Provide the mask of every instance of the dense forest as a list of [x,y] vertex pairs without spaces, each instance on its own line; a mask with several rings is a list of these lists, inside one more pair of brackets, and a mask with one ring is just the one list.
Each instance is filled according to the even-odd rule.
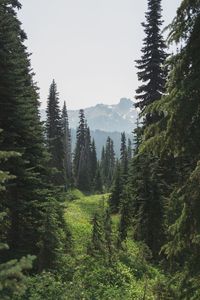
[[[116,157],[112,140],[109,136],[98,160],[95,142],[91,137],[84,110],[80,110],[77,127],[75,151],[72,151],[71,133],[66,102],[61,108],[57,84],[54,79],[50,85],[46,112],[47,120],[42,123],[39,112],[39,95],[30,60],[30,55],[25,45],[26,35],[16,13],[22,8],[19,0],[0,0],[0,254],[0,300],[7,300],[87,300],[131,299],[146,300],[200,300],[200,201],[200,129],[200,0],[182,0],[175,17],[165,31],[168,35],[166,39],[163,29],[162,0],[147,0],[148,8],[145,14],[145,20],[142,24],[145,35],[140,59],[135,62],[140,84],[135,94],[135,105],[140,112],[136,128],[133,133],[133,141],[126,139],[126,134],[122,131],[121,138],[120,159]],[[172,55],[169,49],[176,49]]]

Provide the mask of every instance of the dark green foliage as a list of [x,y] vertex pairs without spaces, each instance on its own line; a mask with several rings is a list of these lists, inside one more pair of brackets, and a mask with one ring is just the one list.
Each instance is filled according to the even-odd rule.
[[0,5],[0,34],[1,38],[0,49],[0,126],[3,130],[1,146],[1,150],[18,152],[20,155],[7,161],[1,162],[1,168],[16,176],[16,179],[12,180],[6,184],[7,190],[1,200],[8,213],[8,230],[6,236],[6,241],[10,248],[4,256],[19,257],[28,254],[38,254],[38,229],[42,222],[40,203],[46,201],[45,197],[41,195],[40,190],[44,189],[44,180],[46,173],[45,167],[46,163],[46,152],[44,146],[43,133],[38,111],[38,100],[37,89],[33,82],[33,77],[28,54],[24,42],[26,37],[25,33],[21,30],[20,23],[17,18],[15,8],[20,8],[19,1],[3,1]]
[[74,153],[74,159],[73,163],[75,182],[78,187],[79,166],[80,164],[80,158],[84,148],[85,144],[85,118],[84,111],[82,110],[80,110],[79,115],[79,120],[80,118],[79,124],[76,135],[76,145]]
[[[29,256],[25,258],[18,260],[14,259],[7,262],[0,263],[0,299],[4,300],[8,300],[14,297],[14,295],[20,295],[24,293],[25,287],[25,277],[23,272],[30,269],[32,266],[32,262],[34,257]],[[9,249],[8,245],[6,243],[6,220],[7,214],[2,210],[6,208],[1,203],[0,216],[0,253]],[[7,172],[0,170],[0,196],[2,197],[5,193],[5,183],[9,180],[15,178]],[[17,157],[18,155],[17,153],[11,152],[0,151],[0,165],[4,161],[12,157]]]
[[80,119],[79,126],[77,130],[77,134],[75,151],[74,156],[74,173],[76,186],[81,190],[86,191],[91,191],[94,187],[94,182],[95,176],[97,169],[97,165],[96,150],[95,141],[91,142],[91,139],[90,130],[85,120],[84,111],[80,109]]
[[93,256],[103,254],[105,251],[104,247],[105,247],[104,233],[103,226],[103,219],[101,214],[96,212],[92,221],[93,228],[92,235],[91,243],[89,247],[88,252]]
[[104,185],[107,190],[109,190],[113,182],[113,178],[115,169],[115,155],[113,142],[111,138],[109,137],[108,137],[105,148],[103,147],[102,151],[101,164],[101,169],[103,181]]
[[163,242],[164,234],[164,197],[166,188],[163,171],[159,163],[159,159],[152,156],[147,155],[139,155],[133,160],[132,171],[132,176],[130,180],[130,190],[132,197],[132,211],[134,219],[135,225],[134,234],[136,238],[145,242],[151,250],[154,258],[158,258],[159,253]]
[[128,162],[130,163],[132,159],[133,155],[133,152],[131,139],[128,139],[128,143],[127,152]]
[[114,184],[112,188],[111,195],[109,199],[109,203],[110,209],[112,213],[116,213],[119,212],[120,205],[122,192],[123,190],[123,176],[121,171],[121,167],[119,163],[118,164],[116,168]]
[[125,132],[121,134],[121,144],[120,155],[121,153],[120,157],[121,167],[122,174],[124,181],[125,184],[126,182],[126,181],[128,173],[128,154],[126,141],[126,137]]
[[94,139],[92,140],[91,149],[91,176],[92,180],[94,179],[97,171],[97,158],[96,147]]
[[63,106],[62,113],[62,130],[63,142],[64,160],[64,173],[66,189],[71,185],[73,181],[72,170],[72,158],[71,139],[71,133],[69,127],[68,113],[67,112],[66,104],[65,101]]
[[[161,14],[162,9],[161,6],[161,0],[148,0],[148,10],[146,14],[146,23],[142,23],[143,28],[144,26],[145,37],[143,42],[142,55],[141,59],[136,61],[138,70],[138,78],[142,83],[140,87],[136,91],[136,98],[138,102],[135,107],[139,107],[143,111],[150,104],[157,100],[159,100],[165,91],[166,77],[166,71],[164,68],[164,64],[167,57],[165,51],[166,47],[161,33],[161,26],[163,22]],[[145,119],[145,124],[149,124],[156,121],[159,119],[157,113],[154,112],[146,114]]]
[[97,192],[102,193],[103,191],[103,186],[101,174],[101,170],[99,164],[97,165],[97,169],[94,181],[94,191]]
[[71,235],[69,230],[66,224],[64,219],[62,206],[54,199],[49,199],[48,205],[44,210],[44,222],[41,231],[40,251],[38,259],[39,270],[49,269],[55,269],[58,267],[59,263],[63,259],[63,255],[66,255],[71,249],[72,244],[71,243]]
[[121,210],[120,212],[121,214],[119,228],[118,247],[121,247],[123,241],[127,238],[128,234],[128,229],[130,228],[131,224],[131,220],[132,214],[131,214],[133,210],[132,205],[132,197],[128,186],[126,186],[125,188],[124,186],[123,192],[121,195]]
[[[64,161],[66,157],[64,158],[63,136],[62,127],[65,124],[62,124],[60,108],[59,107],[59,99],[57,90],[57,86],[54,79],[50,87],[48,100],[46,114],[47,114],[46,129],[47,144],[48,150],[50,154],[50,158],[49,165],[54,169],[54,173],[52,176],[52,182],[56,185],[60,185],[64,184]],[[66,120],[62,122],[66,122],[68,120],[64,119]],[[66,118],[66,115],[63,117]]]

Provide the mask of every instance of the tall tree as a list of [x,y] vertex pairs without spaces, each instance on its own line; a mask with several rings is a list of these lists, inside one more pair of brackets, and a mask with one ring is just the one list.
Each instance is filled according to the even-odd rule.
[[62,113],[62,128],[63,142],[64,160],[64,166],[65,182],[66,186],[72,184],[73,179],[72,178],[72,158],[71,139],[71,134],[69,126],[68,114],[66,106],[66,102],[65,101],[63,106]]
[[50,163],[51,167],[55,169],[55,173],[52,179],[52,180],[55,185],[59,185],[64,184],[64,167],[63,163],[64,155],[63,143],[62,134],[62,125],[61,114],[59,106],[59,98],[57,90],[57,86],[55,82],[55,80],[54,79],[52,83],[50,86],[49,94],[46,113],[47,115],[46,128],[47,142],[48,150],[51,156]]
[[8,258],[20,258],[28,254],[39,256],[41,241],[41,231],[44,221],[44,207],[48,206],[49,202],[49,195],[51,192],[48,182],[49,169],[47,167],[48,161],[45,147],[43,130],[39,115],[39,105],[37,89],[33,81],[33,76],[28,53],[24,44],[26,37],[17,18],[16,9],[20,9],[21,5],[18,1],[8,1],[6,0],[0,3],[0,34],[1,38],[0,49],[0,126],[3,130],[2,136],[1,147],[2,151],[10,151],[19,152],[18,156],[1,162],[1,170],[6,171],[15,176],[15,178],[6,183],[6,190],[1,198],[1,202],[5,205],[7,213],[7,222],[8,226],[4,239],[9,248],[0,258],[4,261]]
[[85,119],[84,110],[81,109],[79,113],[79,125],[77,129],[76,136],[76,144],[74,152],[73,166],[74,172],[75,182],[76,186],[78,184],[78,180],[80,165],[80,160],[82,155],[83,157],[83,152],[85,145]]
[[120,155],[121,167],[123,179],[126,181],[126,179],[128,175],[128,154],[126,141],[126,137],[125,132],[121,134],[121,142]]
[[105,187],[108,189],[111,187],[113,180],[114,173],[115,169],[115,156],[113,140],[109,137],[108,137],[106,142],[106,146],[104,148],[103,146],[102,155],[101,165],[102,171],[102,176],[104,183]]
[[[138,70],[138,79],[143,83],[136,91],[136,98],[138,102],[135,107],[139,107],[143,111],[150,104],[157,100],[159,100],[165,91],[166,77],[166,69],[164,68],[164,64],[167,57],[165,50],[166,46],[161,33],[161,27],[163,23],[161,14],[162,10],[161,5],[161,0],[148,0],[148,10],[146,14],[146,22],[141,24],[144,28],[145,35],[146,35],[143,42],[142,55],[141,59],[136,61]],[[145,124],[147,125],[157,120],[158,114],[154,112],[148,112],[145,117]]]

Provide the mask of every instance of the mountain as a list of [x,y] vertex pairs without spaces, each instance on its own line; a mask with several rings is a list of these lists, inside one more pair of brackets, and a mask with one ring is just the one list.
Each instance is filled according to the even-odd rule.
[[[110,132],[122,132],[124,131],[128,133],[132,132],[132,131],[135,126],[136,121],[137,117],[137,112],[131,100],[126,98],[122,98],[118,104],[114,105],[97,104],[96,106],[84,109],[85,114],[89,127],[93,130],[98,130]],[[69,111],[69,116],[70,124],[71,128],[76,128],[78,123],[78,119],[79,111],[75,110],[76,111]]]
[[[134,108],[134,104],[132,100],[125,98],[121,98],[118,104],[114,105],[97,104],[96,106],[84,109],[85,115],[89,126],[91,130],[91,135],[95,140],[97,149],[98,157],[100,157],[101,150],[103,146],[106,142],[108,135],[114,142],[116,156],[119,157],[120,151],[120,147],[121,133],[126,131],[127,138],[133,139],[131,133],[136,125],[136,121],[138,114],[137,110]],[[74,147],[75,141],[76,129],[79,122],[79,110],[68,110],[70,128],[72,129],[72,143]],[[40,113],[42,121],[45,121],[46,117],[45,111],[43,108]]]
[[[94,131],[97,130],[109,132],[124,132],[131,133],[135,127],[136,120],[138,115],[137,111],[134,107],[134,103],[130,99],[122,98],[118,104],[114,105],[97,104],[96,106],[84,109],[86,118],[90,129]],[[76,128],[79,121],[79,110],[70,110],[68,111],[70,127],[74,129]],[[45,120],[45,110],[41,110],[41,116],[42,120]]]

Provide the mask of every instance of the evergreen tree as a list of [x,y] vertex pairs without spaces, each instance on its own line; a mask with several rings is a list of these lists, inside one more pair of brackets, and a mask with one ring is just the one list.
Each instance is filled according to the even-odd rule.
[[93,228],[92,235],[91,243],[88,250],[90,254],[94,256],[102,254],[105,252],[105,246],[104,233],[102,221],[103,221],[102,218],[101,214],[97,212],[97,214],[96,212],[92,221]]
[[57,86],[55,82],[55,80],[54,79],[50,87],[48,100],[46,113],[47,115],[46,128],[47,142],[48,150],[51,156],[50,162],[50,166],[55,169],[55,174],[52,179],[52,181],[55,185],[59,185],[64,184],[64,166],[63,162],[64,158],[63,139],[62,134],[62,125],[61,114],[59,106],[59,99],[57,90]]
[[133,156],[133,152],[131,139],[128,139],[128,143],[127,152],[128,163],[130,164],[131,161]]
[[64,166],[65,182],[66,186],[72,184],[73,179],[72,178],[72,162],[71,151],[72,153],[71,146],[71,133],[69,127],[68,115],[66,106],[66,102],[65,101],[63,106],[62,113],[62,129],[63,141],[64,159]]
[[120,212],[121,214],[119,226],[118,246],[119,247],[123,246],[122,245],[122,242],[125,241],[128,235],[128,229],[130,228],[131,224],[131,212],[133,211],[132,208],[132,197],[128,186],[125,186],[123,190],[123,194],[121,196],[122,199],[121,210]]
[[76,135],[76,145],[74,153],[74,158],[73,163],[75,182],[76,186],[80,185],[79,184],[78,182],[80,177],[80,164],[82,157],[83,159],[83,155],[85,144],[85,119],[84,110],[80,110],[79,115],[79,124]]
[[120,156],[121,166],[122,174],[124,182],[125,184],[128,174],[128,155],[126,141],[126,137],[125,132],[121,134],[121,143]]
[[[19,296],[23,294],[25,287],[24,280],[25,278],[24,271],[30,269],[32,266],[32,262],[34,257],[29,256],[20,259],[19,261],[15,259],[0,264],[0,298],[3,300],[7,300],[12,299],[15,295]],[[5,220],[7,216],[6,211],[3,210],[7,208],[6,207],[5,203],[1,203],[0,208],[0,252],[10,249],[6,243],[6,232],[7,228]],[[5,185],[7,181],[16,178],[7,172],[0,170],[0,195],[2,200],[6,190]],[[11,151],[7,152],[3,151],[0,151],[0,166],[3,161],[7,160],[12,157],[16,157],[19,155],[16,153]]]
[[102,158],[101,162],[102,176],[106,189],[109,189],[111,186],[112,185],[115,168],[115,158],[114,145],[112,139],[109,137],[108,136],[106,143],[106,147],[103,147],[102,152]]
[[92,180],[94,179],[97,173],[97,166],[98,168],[97,164],[98,166],[97,158],[96,147],[94,139],[92,140],[91,149],[91,176]]
[[97,192],[102,193],[103,191],[103,187],[101,174],[101,170],[98,162],[97,167],[97,169],[94,182],[94,191]]
[[152,252],[154,258],[158,258],[158,255],[163,244],[164,236],[164,204],[165,186],[163,170],[159,163],[159,159],[149,155],[142,154],[135,157],[133,161],[132,168],[132,175],[129,181],[129,191],[132,196],[132,213],[134,217],[134,234],[136,239],[141,240],[145,242]]
[[9,259],[20,258],[29,254],[39,257],[41,237],[41,230],[44,223],[44,207],[49,205],[49,194],[51,194],[51,188],[48,183],[49,168],[47,168],[48,161],[45,147],[43,129],[40,121],[37,88],[33,82],[33,76],[28,53],[24,44],[26,37],[25,33],[21,29],[21,24],[17,18],[16,12],[21,6],[18,1],[8,1],[6,0],[0,3],[0,34],[1,38],[0,49],[0,126],[3,130],[2,136],[1,147],[2,151],[13,151],[20,154],[16,157],[12,157],[8,160],[1,161],[1,170],[15,176],[16,177],[5,183],[6,189],[1,198],[4,208],[7,213],[6,222],[7,227],[2,240],[9,245],[9,250],[2,253],[0,261],[3,262]]
[[[146,14],[146,23],[142,23],[145,32],[144,45],[142,49],[142,55],[141,59],[136,61],[138,70],[138,79],[143,83],[136,91],[136,98],[138,102],[135,107],[139,107],[143,111],[147,106],[155,101],[159,100],[165,92],[166,76],[166,71],[163,66],[167,57],[165,52],[166,46],[163,39],[161,32],[161,26],[163,22],[161,13],[162,11],[161,4],[161,0],[148,0],[148,10]],[[148,112],[145,117],[145,124],[147,125],[158,120],[158,116],[156,112]]]
[[114,184],[112,188],[112,192],[110,197],[109,199],[109,203],[110,209],[112,213],[118,213],[120,208],[121,199],[123,188],[123,178],[120,164],[118,163],[117,167],[116,168]]
[[108,262],[111,264],[113,256],[113,252],[114,248],[113,245],[112,228],[112,223],[111,214],[108,208],[105,213],[104,220],[104,225],[105,243],[105,250],[108,257]]

